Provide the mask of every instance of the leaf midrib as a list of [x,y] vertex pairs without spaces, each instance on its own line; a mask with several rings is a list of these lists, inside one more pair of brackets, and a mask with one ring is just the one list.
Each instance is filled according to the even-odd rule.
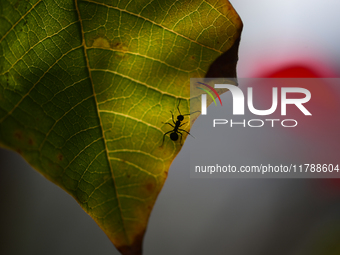
[[113,186],[115,193],[119,210],[119,213],[123,227],[124,234],[128,244],[129,243],[130,243],[128,237],[124,220],[122,213],[121,203],[120,202],[116,185],[115,177],[113,171],[109,158],[109,151],[107,147],[107,144],[105,139],[103,127],[102,120],[100,116],[97,99],[95,91],[92,77],[90,68],[89,61],[87,54],[87,50],[85,40],[83,25],[81,17],[79,8],[78,7],[78,0],[74,0],[75,4],[75,6],[80,24],[82,39],[82,44],[84,51],[84,56],[85,56],[88,73],[92,87],[94,97],[96,106],[97,114],[99,119],[103,142],[104,142],[106,157],[108,164],[110,168],[111,175],[113,182]]

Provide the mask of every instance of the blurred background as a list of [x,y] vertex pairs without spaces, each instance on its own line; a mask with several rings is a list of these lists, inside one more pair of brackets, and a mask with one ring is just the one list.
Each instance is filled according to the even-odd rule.
[[[190,136],[187,141],[170,168],[168,178],[157,200],[150,219],[144,242],[144,254],[149,255],[160,254],[164,255],[185,254],[271,255],[287,254],[292,255],[340,255],[340,180],[333,179],[190,179],[189,168]],[[340,22],[340,0],[231,0],[232,4],[242,18],[244,26],[239,53],[238,76],[243,78],[260,77],[340,77],[340,32],[338,26]],[[68,194],[45,179],[14,152],[0,149],[0,201],[1,205],[0,224],[0,254],[9,255],[31,255],[118,254],[108,239],[95,223]],[[326,102],[339,99],[329,99],[331,94],[326,92],[316,96],[317,102]],[[324,134],[320,134],[309,139],[321,140]],[[334,112],[333,118],[339,118],[339,112]],[[232,150],[232,140],[226,150]],[[331,102],[328,109],[333,109]]]

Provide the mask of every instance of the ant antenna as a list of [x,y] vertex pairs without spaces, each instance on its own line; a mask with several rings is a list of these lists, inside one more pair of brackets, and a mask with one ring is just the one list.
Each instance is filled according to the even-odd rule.
[[197,112],[202,112],[198,110],[199,111],[195,111],[191,113],[182,115],[183,116],[185,116],[193,114]]
[[177,107],[178,111],[180,114],[180,115],[185,116],[193,114],[197,112],[201,112],[202,111],[198,111],[192,112],[188,114],[181,114],[179,107],[181,100],[182,99],[179,99],[179,103]]
[[179,109],[179,104],[180,106],[181,99],[179,99],[179,103],[177,107],[178,111],[180,114],[181,115],[182,115]]

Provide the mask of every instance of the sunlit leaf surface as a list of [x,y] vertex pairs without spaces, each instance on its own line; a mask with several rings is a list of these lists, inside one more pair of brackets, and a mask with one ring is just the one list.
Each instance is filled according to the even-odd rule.
[[[189,114],[189,77],[204,77],[213,61],[229,49],[240,36],[242,25],[239,17],[227,0],[168,1],[140,0],[136,1],[94,0],[80,1],[62,0],[0,0],[0,144],[19,153],[39,172],[71,194],[88,214],[97,222],[117,248],[124,254],[139,254],[149,215],[166,178],[171,163],[181,148],[181,141],[172,141],[167,135],[162,147],[163,134],[171,130],[171,126],[163,123],[171,120],[171,110],[176,116],[178,103],[182,114]],[[184,125],[183,129],[189,131],[189,125]],[[187,134],[183,132],[183,143]],[[200,113],[196,113],[192,118],[196,118]]]

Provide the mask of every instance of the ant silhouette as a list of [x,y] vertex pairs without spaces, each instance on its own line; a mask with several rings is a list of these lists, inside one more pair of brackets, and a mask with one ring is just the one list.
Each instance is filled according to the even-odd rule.
[[161,147],[163,146],[165,138],[166,135],[170,133],[170,139],[174,141],[177,141],[179,136],[177,135],[179,134],[181,135],[181,139],[180,142],[182,146],[182,133],[178,131],[180,131],[185,132],[193,137],[190,133],[183,129],[181,129],[179,128],[188,122],[182,123],[180,123],[184,120],[184,116],[190,115],[197,112],[201,112],[200,111],[196,111],[188,114],[181,114],[179,107],[181,101],[179,101],[177,108],[180,115],[177,116],[177,119],[175,123],[174,118],[174,116],[172,111],[170,111],[172,115],[172,120],[174,124],[173,126],[170,122],[164,123],[164,122],[162,123],[167,124],[174,128],[171,130],[167,132],[163,135],[163,141]]

